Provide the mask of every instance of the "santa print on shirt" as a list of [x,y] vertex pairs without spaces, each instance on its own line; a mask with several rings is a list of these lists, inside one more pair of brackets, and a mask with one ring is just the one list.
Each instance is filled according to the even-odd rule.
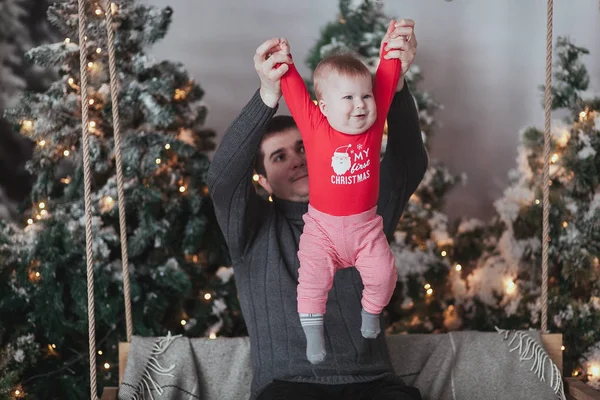
[[377,119],[371,127],[361,134],[353,135],[342,133],[332,128],[325,117],[311,99],[304,82],[293,63],[281,80],[283,94],[287,105],[301,133],[305,147],[309,180],[310,203],[315,209],[331,215],[340,216],[358,214],[373,208],[377,203],[379,188],[380,153],[385,121],[400,75],[400,61],[396,59],[387,60],[382,57],[374,79],[373,90],[377,111]]

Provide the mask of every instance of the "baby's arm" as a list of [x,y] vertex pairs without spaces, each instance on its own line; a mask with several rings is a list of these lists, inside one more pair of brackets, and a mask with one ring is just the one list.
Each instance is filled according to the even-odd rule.
[[[320,111],[311,99],[305,83],[296,68],[293,62],[288,70],[281,78],[281,85],[283,96],[292,116],[297,124],[302,135],[304,136],[312,133],[315,129],[321,116]],[[289,53],[289,45],[282,47],[282,51]]]
[[[385,43],[382,41],[380,63],[376,72],[373,88],[377,109],[378,120],[383,124],[386,117],[397,87],[401,72],[401,61],[397,58],[389,59],[385,59],[385,55],[389,52],[385,50]],[[395,21],[392,21],[388,28],[388,32],[393,38],[395,26]]]

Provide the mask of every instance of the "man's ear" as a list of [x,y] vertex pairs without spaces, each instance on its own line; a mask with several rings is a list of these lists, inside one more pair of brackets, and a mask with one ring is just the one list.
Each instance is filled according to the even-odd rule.
[[260,186],[264,188],[268,193],[270,195],[272,195],[272,191],[273,192],[270,184],[268,180],[264,175],[260,174],[258,175],[259,177],[258,182]]
[[318,102],[319,107],[323,115],[327,117],[327,106],[324,100],[320,99]]

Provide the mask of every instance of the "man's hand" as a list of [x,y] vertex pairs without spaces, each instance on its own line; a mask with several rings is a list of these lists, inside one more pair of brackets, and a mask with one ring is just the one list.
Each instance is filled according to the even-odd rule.
[[260,94],[263,101],[269,107],[274,108],[278,103],[282,95],[280,81],[281,77],[287,72],[292,61],[289,55],[289,46],[286,39],[282,38],[274,38],[266,41],[258,47],[254,56],[254,63],[255,69],[261,81]]
[[401,74],[397,89],[399,91],[403,88],[404,82],[404,77],[415,58],[417,50],[417,41],[414,31],[415,21],[408,19],[404,19],[397,21],[391,20],[388,29],[382,40],[381,49],[388,51],[384,58],[387,59],[396,58],[400,60],[401,64]]

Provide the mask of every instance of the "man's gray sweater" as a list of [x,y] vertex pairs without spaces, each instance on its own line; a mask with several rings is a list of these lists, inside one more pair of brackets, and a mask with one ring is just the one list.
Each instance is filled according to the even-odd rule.
[[[266,201],[256,193],[252,181],[254,157],[266,127],[276,110],[265,105],[257,91],[224,135],[208,172],[208,184],[218,220],[229,248],[242,311],[250,335],[253,375],[251,400],[255,398],[273,379],[330,384],[341,384],[370,381],[393,374],[384,333],[376,339],[364,339],[361,334],[361,295],[363,287],[360,276],[355,268],[347,268],[337,272],[327,302],[327,310],[324,320],[327,357],[321,364],[311,365],[305,355],[306,342],[297,311],[298,260],[297,255],[299,239],[303,228],[302,215],[307,212],[307,203],[283,201],[275,198],[273,202]],[[383,217],[385,234],[391,238],[405,205],[423,178],[428,162],[427,154],[422,141],[417,111],[412,97],[405,83],[403,91],[396,93],[388,115],[388,139],[386,152],[381,164],[380,187],[377,211]]]

